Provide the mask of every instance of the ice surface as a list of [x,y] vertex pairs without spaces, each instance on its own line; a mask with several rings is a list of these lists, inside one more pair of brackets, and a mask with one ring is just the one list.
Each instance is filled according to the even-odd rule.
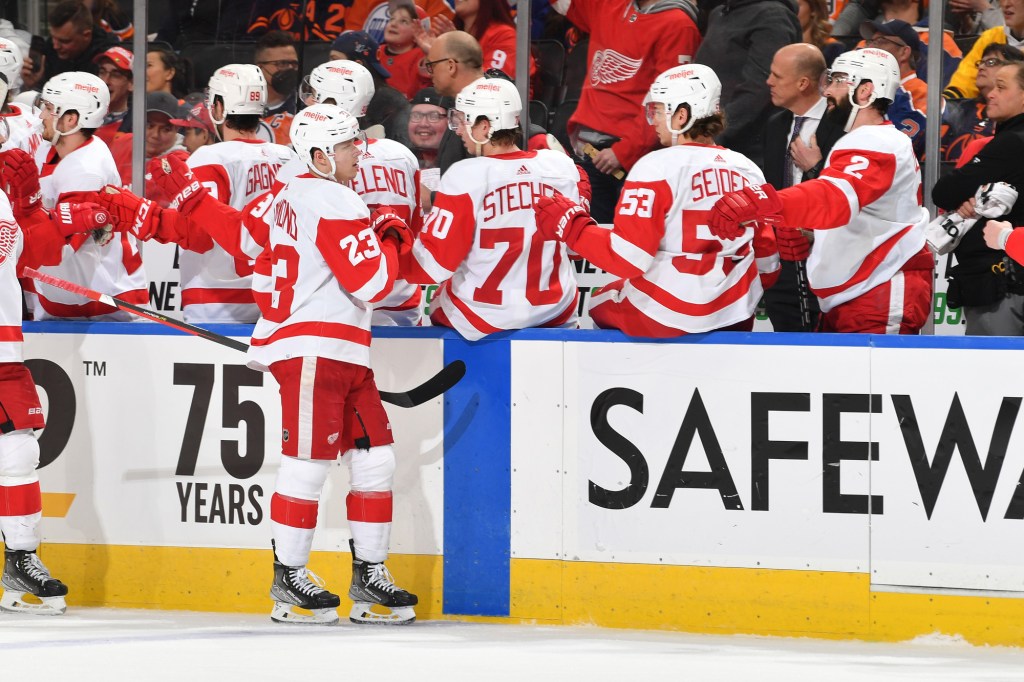
[[715,636],[633,630],[427,621],[405,627],[357,626],[345,623],[334,627],[272,624],[267,616],[70,607],[64,617],[38,617],[0,613],[0,670],[4,680],[118,681],[211,680],[226,682],[341,680],[356,682],[460,680],[539,682],[550,680],[625,681],[654,680],[807,681],[824,682],[911,680],[981,682],[1024,679],[1024,649],[972,646],[954,637],[932,636],[896,644],[737,636]]

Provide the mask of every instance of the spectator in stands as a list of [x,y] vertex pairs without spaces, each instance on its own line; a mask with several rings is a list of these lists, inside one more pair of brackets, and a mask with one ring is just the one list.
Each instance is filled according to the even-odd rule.
[[[782,109],[771,116],[765,126],[763,177],[775,188],[782,189],[818,177],[834,144],[843,134],[842,128],[826,117],[827,101],[820,93],[819,84],[826,67],[824,56],[816,46],[804,42],[780,48],[773,58],[767,83],[773,105]],[[782,265],[778,280],[765,291],[764,301],[769,318],[775,331],[816,331],[820,312],[817,297],[811,293],[807,280],[806,261],[810,251],[810,243],[806,235],[791,229],[778,231],[778,242]]]
[[[367,33],[378,43],[383,42],[388,19],[395,6],[404,2],[411,2],[411,0],[402,0],[398,3],[387,0],[352,0],[346,4],[344,12],[344,31],[362,31]],[[435,24],[443,24],[450,26],[453,15],[451,0],[419,0],[418,4],[423,8],[426,17],[430,19],[432,29],[436,28]]]
[[[467,86],[484,76],[482,65],[482,51],[478,42],[468,33],[461,31],[450,31],[439,36],[432,43],[425,64],[435,88],[439,94],[452,100]],[[456,162],[469,156],[459,134],[450,130],[446,130],[438,147],[437,164],[442,175]]]
[[51,41],[41,56],[42,64],[40,70],[36,71],[34,62],[30,57],[25,58],[22,72],[23,90],[37,89],[56,74],[72,71],[98,73],[93,58],[117,43],[117,39],[102,30],[94,30],[92,14],[79,0],[62,0],[49,11],[48,19]]
[[262,71],[268,86],[267,114],[263,119],[274,131],[276,143],[286,145],[290,143],[289,134],[292,120],[297,109],[297,91],[300,79],[298,54],[294,40],[289,33],[278,30],[272,30],[263,35],[255,45],[254,62]]
[[772,58],[779,48],[800,41],[802,34],[797,16],[796,0],[729,0],[722,6],[716,7],[710,14],[706,33],[695,61],[708,66],[723,79],[721,105],[729,125],[717,143],[743,154],[759,165],[763,164],[762,140],[765,121],[771,112],[772,106],[766,83]]
[[[555,10],[566,15],[571,22],[590,35],[587,53],[589,76],[584,82],[578,106],[567,126],[574,150],[592,183],[591,215],[599,222],[611,222],[625,176],[634,163],[656,146],[657,138],[653,128],[647,124],[643,102],[649,87],[660,73],[672,67],[692,61],[701,40],[696,24],[696,8],[688,1],[635,0],[624,6],[597,0],[562,0],[552,4]],[[794,10],[793,14],[794,42],[799,36]],[[764,58],[766,67],[774,49]]]
[[97,56],[94,60],[97,66],[97,75],[107,86],[110,96],[110,103],[102,124],[95,134],[110,147],[116,134],[132,133],[132,122],[130,114],[130,100],[133,89],[133,69],[134,55],[126,48],[117,44]]
[[830,65],[836,57],[846,51],[846,47],[831,35],[831,28],[826,0],[798,0],[798,18],[803,36],[803,42],[817,47],[823,53],[826,65]]
[[918,55],[921,49],[921,43],[914,28],[903,20],[894,20],[883,23],[866,22],[860,26],[860,34],[866,40],[866,45],[884,50],[896,57],[900,70],[901,86],[911,94],[915,108],[926,115],[927,99],[927,84],[917,76],[916,69]]
[[1001,4],[1005,25],[994,27],[982,33],[962,61],[943,92],[943,97],[948,99],[961,98],[972,98],[978,95],[976,80],[978,64],[985,49],[990,43],[1005,44],[1024,50],[1024,0],[1001,0]]
[[940,142],[941,157],[943,161],[962,165],[962,159],[967,150],[976,146],[976,141],[994,136],[995,124],[987,115],[987,97],[994,84],[994,76],[1000,67],[1013,62],[1024,62],[1024,52],[1004,44],[992,43],[985,48],[977,70],[976,83],[979,93],[977,98],[945,100],[942,117],[942,136]]
[[[470,33],[480,44],[483,55],[483,69],[495,68],[501,70],[513,79],[516,75],[516,29],[506,0],[459,0],[455,5],[455,15],[454,28]],[[531,54],[530,61],[530,72],[531,78],[536,72],[536,64]]]
[[418,91],[430,84],[430,79],[422,65],[425,60],[425,54],[415,40],[416,27],[419,21],[426,16],[423,10],[411,4],[403,4],[393,9],[384,34],[384,43],[379,48],[378,59],[391,74],[388,84],[404,94],[408,99],[412,99]]
[[91,11],[94,25],[115,37],[119,42],[130,42],[134,36],[134,27],[130,17],[121,8],[116,0],[83,0],[83,4]]
[[[843,6],[833,22],[833,34],[837,36],[852,36],[857,34],[860,23],[871,20],[887,21],[898,18],[918,27],[927,28],[927,0],[852,0]],[[999,2],[995,0],[949,0],[944,11],[944,30],[951,34],[943,40],[948,49],[953,35],[974,35],[1003,24],[1003,18],[999,9]],[[958,48],[954,54],[959,55]]]
[[[1024,64],[1015,62],[998,68],[994,77],[994,83],[988,94],[987,114],[996,124],[995,135],[971,162],[942,176],[932,189],[932,198],[936,205],[948,211],[959,210],[962,215],[973,215],[973,197],[983,184],[1000,181],[1008,183],[1018,188],[1024,187],[1024,165],[1020,161],[1024,156]],[[1003,252],[987,247],[980,225],[968,231],[954,251],[957,264],[947,275],[950,279],[946,302],[953,308],[964,308],[967,335],[989,335],[1012,336],[1024,335],[1024,271],[1005,260]],[[1010,212],[1003,219],[1015,225],[1024,224],[1024,201],[1018,200]]]
[[[386,82],[392,74],[383,67],[378,58],[379,44],[364,31],[348,31],[339,36],[332,44],[330,53],[331,59],[347,59],[357,62],[369,70],[374,80],[375,91],[362,125],[369,136],[379,135],[382,128],[384,137],[407,144],[407,129],[410,104],[405,96]],[[373,126],[380,126],[379,130],[373,130]]]
[[185,152],[186,148],[183,144],[183,140],[174,121],[181,116],[181,109],[176,98],[169,93],[158,91],[146,94],[147,122],[145,144],[145,156],[147,160],[177,151]]
[[419,161],[421,169],[437,167],[438,148],[447,128],[448,110],[452,103],[450,99],[441,96],[435,88],[429,87],[421,90],[411,100],[411,109],[409,118],[408,135],[413,152]]
[[205,102],[200,101],[193,105],[184,117],[172,119],[170,122],[183,130],[183,144],[189,155],[199,148],[216,142],[214,125]]
[[151,44],[148,48],[146,58],[146,86],[147,92],[162,91],[172,94],[179,99],[183,99],[191,89],[190,78],[190,63],[187,59],[183,59],[168,46],[160,44]]

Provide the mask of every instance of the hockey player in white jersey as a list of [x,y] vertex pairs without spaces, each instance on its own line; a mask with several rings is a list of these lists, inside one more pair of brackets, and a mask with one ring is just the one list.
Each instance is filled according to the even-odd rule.
[[716,239],[707,228],[707,215],[717,198],[732,190],[765,182],[759,167],[741,154],[715,145],[713,139],[725,129],[719,106],[721,84],[715,73],[704,65],[675,66],[659,75],[650,88],[645,103],[649,123],[653,125],[664,148],[642,156],[629,173],[615,211],[613,229],[600,228],[583,209],[562,196],[541,199],[536,206],[538,225],[544,234],[564,241],[569,247],[599,267],[623,278],[602,288],[591,298],[590,315],[598,327],[619,329],[632,336],[665,337],[716,330],[751,331],[755,308],[762,295],[762,277],[767,287],[778,277],[779,259],[771,226],[750,224],[732,241]]
[[522,151],[516,143],[520,130],[521,99],[514,85],[504,80],[481,78],[460,91],[450,115],[450,127],[461,135],[468,150],[476,157],[457,162],[444,174],[432,207],[408,257],[403,260],[402,275],[411,281],[443,284],[432,304],[431,321],[436,325],[452,327],[467,339],[476,340],[494,332],[531,327],[576,327],[578,290],[564,244],[548,239],[536,229],[533,206],[540,197],[561,193],[576,202],[589,200],[589,185],[574,162],[563,153],[550,150]]
[[[207,91],[207,104],[220,142],[197,149],[187,161],[196,179],[220,202],[241,210],[256,198],[272,189],[280,169],[296,157],[290,148],[261,140],[257,133],[267,103],[267,87],[261,68],[251,64],[231,64],[218,69],[210,79]],[[179,260],[183,317],[189,323],[230,322],[253,323],[260,315],[252,295],[252,264],[248,260],[232,258],[201,228],[180,230],[178,243],[183,249]]]
[[42,122],[38,110],[31,106],[11,101],[13,96],[18,93],[21,82],[20,74],[23,63],[23,55],[17,44],[6,38],[0,38],[0,107],[0,116],[7,124],[9,131],[5,141],[0,147],[0,151],[18,148],[34,155],[42,140]]
[[[5,546],[3,572],[0,578],[0,610],[39,615],[58,615],[65,612],[67,587],[52,576],[37,554],[41,542],[40,525],[42,506],[38,471],[40,449],[33,431],[44,427],[43,412],[33,379],[23,362],[22,299],[17,277],[23,267],[59,263],[67,239],[78,233],[89,233],[107,225],[107,214],[93,205],[60,202],[52,220],[38,208],[38,198],[12,191],[12,186],[27,187],[38,195],[38,183],[11,177],[10,172],[36,174],[31,157],[21,150],[0,153],[4,192],[0,192],[0,532]],[[8,194],[24,209],[16,222]],[[38,604],[26,599],[26,595],[37,597]],[[7,163],[19,155],[18,163]]]
[[827,74],[824,92],[829,107],[827,114],[848,132],[834,146],[819,177],[777,192],[769,185],[745,188],[719,199],[712,211],[709,224],[715,234],[727,239],[738,234],[744,221],[772,216],[783,227],[791,225],[816,231],[807,266],[809,285],[821,303],[823,331],[900,334],[917,334],[931,313],[934,260],[924,243],[928,214],[922,206],[920,170],[909,139],[884,118],[899,85],[899,70],[895,58],[885,51],[868,48],[840,54]]
[[[50,210],[67,194],[97,190],[108,184],[120,185],[120,176],[108,147],[92,133],[101,124],[109,103],[109,90],[96,75],[82,72],[66,72],[53,77],[44,85],[41,98],[44,144],[37,150],[35,163],[39,166],[43,208]],[[115,296],[129,303],[144,305],[148,303],[148,285],[135,237],[128,233],[106,231],[95,236],[76,235],[65,248],[59,265],[41,268],[42,272]],[[80,296],[46,284],[34,283],[26,290],[29,306],[36,320],[64,318],[125,321],[136,319],[131,314],[95,301],[83,303]]]
[[[358,173],[351,183],[352,189],[360,195],[371,211],[384,206],[389,207],[417,234],[422,226],[422,214],[420,206],[420,171],[417,159],[405,145],[389,139],[366,139]],[[333,103],[358,118],[365,116],[369,103],[375,92],[372,74],[360,64],[347,60],[335,60],[315,67],[304,84],[304,100],[310,103]],[[421,286],[398,279],[391,294],[374,306],[373,324],[384,326],[414,326],[420,323]]]

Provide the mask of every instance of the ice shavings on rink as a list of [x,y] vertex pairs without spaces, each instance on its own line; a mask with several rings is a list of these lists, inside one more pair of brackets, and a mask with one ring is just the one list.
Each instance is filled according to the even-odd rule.
[[276,625],[267,616],[80,608],[70,607],[65,617],[46,617],[0,614],[0,641],[5,679],[100,681],[140,680],[149,681],[214,680],[218,682],[320,679],[343,680],[534,681],[561,680],[698,680],[878,682],[910,680],[983,682],[1024,679],[1024,649],[972,646],[957,637],[935,635],[897,644],[614,630],[595,628],[483,624],[430,621],[399,628],[344,624],[333,627]]

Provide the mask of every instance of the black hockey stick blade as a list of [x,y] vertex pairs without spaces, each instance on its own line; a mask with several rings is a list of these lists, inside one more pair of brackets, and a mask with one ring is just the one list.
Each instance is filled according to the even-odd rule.
[[436,398],[457,384],[465,374],[466,370],[465,363],[461,360],[455,360],[447,365],[439,372],[422,384],[405,392],[397,392],[379,391],[382,400],[391,404],[405,408],[415,407]]

